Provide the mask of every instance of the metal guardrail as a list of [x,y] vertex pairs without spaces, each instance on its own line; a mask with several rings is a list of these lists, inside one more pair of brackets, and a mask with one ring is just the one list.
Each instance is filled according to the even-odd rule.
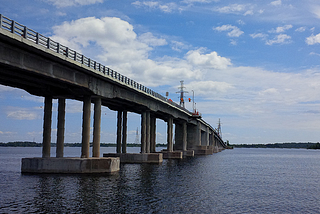
[[1,28],[10,32],[13,34],[20,36],[36,44],[44,47],[59,54],[63,55],[92,69],[99,71],[102,76],[108,76],[125,84],[132,87],[137,90],[142,91],[150,95],[168,103],[190,114],[192,113],[174,102],[168,100],[163,96],[156,92],[129,78],[97,62],[57,42],[31,29],[30,29],[23,25],[0,14],[0,28]]

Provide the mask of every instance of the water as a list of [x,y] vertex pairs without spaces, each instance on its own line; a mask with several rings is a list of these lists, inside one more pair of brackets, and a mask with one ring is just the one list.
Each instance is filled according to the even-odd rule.
[[[320,187],[319,183],[320,173],[320,151],[316,151],[297,149],[242,149],[226,150],[216,154],[198,157],[180,161],[166,160],[160,165],[134,164],[121,165],[121,171],[110,176],[78,175],[21,175],[20,170],[21,157],[30,157],[41,156],[41,148],[8,148],[0,147],[0,213],[320,213]],[[80,156],[80,148],[65,148],[66,156]],[[101,148],[101,153],[115,152],[115,148]],[[127,148],[132,152],[138,152],[139,148]]]

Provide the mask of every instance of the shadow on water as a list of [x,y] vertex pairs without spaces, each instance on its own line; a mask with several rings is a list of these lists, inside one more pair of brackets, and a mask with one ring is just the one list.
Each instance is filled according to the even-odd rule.
[[[69,212],[92,213],[160,213],[166,210],[170,210],[171,203],[175,203],[183,196],[187,197],[186,192],[177,189],[180,187],[185,187],[189,186],[184,182],[193,183],[192,178],[185,179],[184,174],[186,169],[195,164],[195,159],[186,159],[184,160],[165,160],[161,165],[145,164],[122,164],[120,172],[109,175],[78,175],[52,174],[32,175],[24,174],[20,177],[34,187],[33,190],[28,192],[28,196],[25,201],[23,210],[28,212],[47,213],[64,213]],[[178,209],[181,210],[185,206],[182,206]]]

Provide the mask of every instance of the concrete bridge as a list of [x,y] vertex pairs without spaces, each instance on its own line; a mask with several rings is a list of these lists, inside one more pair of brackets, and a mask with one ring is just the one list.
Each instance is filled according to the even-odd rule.
[[[154,163],[161,163],[164,158],[183,158],[187,156],[212,154],[227,147],[215,129],[198,116],[150,89],[127,77],[101,64],[18,23],[0,14],[0,84],[23,89],[33,95],[45,97],[43,131],[43,149],[41,158],[22,158],[22,172],[41,173],[82,173],[111,172],[119,170],[120,161],[124,163],[141,163],[145,162]],[[77,158],[63,158],[64,145],[65,105],[66,98],[83,101],[82,141],[81,156]],[[101,109],[102,105],[117,112],[117,154],[105,154],[100,158],[100,137]],[[128,154],[126,150],[127,128],[127,112],[133,112],[141,115],[141,154]],[[156,118],[164,120],[167,124],[167,149],[159,153],[155,151],[156,141]],[[50,157],[51,130],[52,116],[52,105],[53,99],[58,99],[57,144],[56,157]],[[91,158],[89,152],[91,103],[94,103],[93,152]],[[175,133],[175,142],[173,142],[173,133]]]

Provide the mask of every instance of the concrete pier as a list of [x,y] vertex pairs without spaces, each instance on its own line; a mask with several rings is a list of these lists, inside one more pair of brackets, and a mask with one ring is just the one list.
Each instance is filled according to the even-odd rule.
[[113,158],[108,158],[22,158],[21,172],[24,173],[68,173],[72,174],[95,173],[111,173],[119,171],[120,165],[120,158],[115,157]]
[[163,158],[164,159],[183,159],[183,151],[172,151],[162,150]]
[[214,149],[213,146],[197,146],[194,150],[194,154],[197,155],[212,155],[214,153]]
[[103,154],[103,157],[119,157],[120,159],[121,164],[125,163],[133,164],[138,163],[138,164],[142,163],[159,164],[163,162],[163,154],[161,153],[124,153],[120,154],[112,153],[107,153]]

